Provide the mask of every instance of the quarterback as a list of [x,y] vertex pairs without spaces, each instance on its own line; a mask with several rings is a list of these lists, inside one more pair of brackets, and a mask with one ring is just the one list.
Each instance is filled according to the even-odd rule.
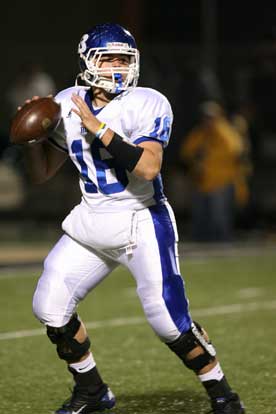
[[208,393],[212,410],[216,414],[240,414],[245,412],[239,397],[230,387],[216,357],[216,352],[205,330],[191,316],[178,261],[177,248],[178,235],[173,212],[164,194],[160,174],[163,152],[169,142],[173,118],[171,107],[165,96],[155,90],[137,86],[139,74],[139,53],[133,36],[118,24],[102,24],[94,27],[82,36],[78,49],[81,73],[77,76],[76,85],[58,93],[55,99],[62,107],[62,118],[56,130],[47,139],[24,145],[24,150],[31,178],[38,184],[52,178],[69,156],[77,168],[82,196],[81,202],[68,215],[62,223],[63,235],[45,259],[43,272],[38,282],[33,299],[33,310],[36,317],[46,326],[49,339],[56,347],[58,356],[66,362],[75,384],[71,397],[57,410],[56,414],[86,414],[113,408],[116,398],[98,371],[85,326],[76,311],[79,302],[119,265],[126,266],[136,280],[138,295],[148,322],[160,339],[185,365],[196,374]]

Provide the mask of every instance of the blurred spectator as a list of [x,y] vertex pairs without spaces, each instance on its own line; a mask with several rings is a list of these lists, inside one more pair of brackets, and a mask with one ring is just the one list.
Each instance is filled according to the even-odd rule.
[[247,144],[237,127],[234,127],[226,117],[222,107],[214,101],[205,101],[201,107],[201,118],[199,124],[193,128],[183,140],[180,150],[181,161],[185,163],[193,186],[192,217],[192,236],[195,241],[232,241],[236,205],[244,206],[248,200],[247,177],[249,173],[247,157],[248,149]]
[[56,93],[56,85],[54,80],[51,75],[47,73],[41,65],[37,63],[30,62],[28,63],[23,63],[18,69],[17,75],[11,83],[10,87],[7,91],[6,96],[8,125],[7,126],[7,132],[3,133],[6,138],[2,140],[2,156],[17,168],[21,165],[17,163],[20,157],[19,148],[16,146],[9,147],[8,129],[9,129],[10,120],[17,111],[18,106],[22,106],[25,100],[35,95],[41,96],[45,96]]
[[35,95],[41,96],[45,96],[56,93],[56,87],[55,82],[51,76],[37,63],[25,63],[19,68],[18,73],[16,79],[12,83],[11,87],[7,93],[7,101],[10,108],[11,116],[16,112],[18,106],[21,106],[25,100]]
[[[7,92],[6,97],[9,115],[8,113],[9,118],[13,117],[17,110],[18,106],[22,106],[25,100],[35,95],[41,96],[54,95],[56,92],[56,85],[54,80],[51,75],[47,73],[43,67],[37,63],[30,62],[24,63],[18,69],[17,75],[12,82],[10,87]],[[4,158],[8,158],[9,162],[17,167],[21,165],[18,163],[19,153],[18,155],[19,150],[17,146],[13,146],[3,153]],[[5,144],[9,145],[9,140],[6,139]]]
[[9,136],[9,132],[10,120],[17,111],[17,106],[22,106],[25,100],[35,95],[41,96],[45,96],[56,93],[56,84],[52,77],[37,63],[24,63],[18,70],[17,75],[11,84],[5,96],[7,109],[7,123],[6,132],[3,127],[3,134],[1,131],[0,150],[0,167],[2,174],[6,174],[2,178],[0,185],[0,194],[6,194],[5,201],[0,203],[0,209],[15,208],[21,206],[25,202],[29,195],[30,190],[30,186],[26,179],[26,173],[23,165],[20,146],[14,146],[10,145]]
[[240,136],[242,140],[242,152],[239,161],[236,166],[237,170],[237,176],[235,184],[235,193],[236,203],[237,207],[242,209],[248,205],[250,196],[249,185],[249,178],[253,172],[253,167],[251,159],[251,146],[249,128],[248,122],[245,116],[240,112],[236,112],[231,115],[230,120],[233,126],[236,130]]

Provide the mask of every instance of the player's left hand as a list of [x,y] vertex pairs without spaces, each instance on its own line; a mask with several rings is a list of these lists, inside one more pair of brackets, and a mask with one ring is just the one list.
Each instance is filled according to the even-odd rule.
[[77,114],[80,118],[84,127],[92,133],[95,134],[99,127],[100,123],[100,121],[95,117],[86,103],[80,96],[74,93],[73,93],[71,98],[77,108],[72,107],[72,111]]

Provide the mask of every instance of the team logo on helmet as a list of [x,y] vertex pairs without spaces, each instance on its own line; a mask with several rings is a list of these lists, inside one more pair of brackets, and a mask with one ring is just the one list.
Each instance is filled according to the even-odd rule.
[[87,41],[89,37],[89,35],[88,34],[84,34],[81,39],[78,47],[78,53],[80,54],[85,52],[87,48],[86,40]]

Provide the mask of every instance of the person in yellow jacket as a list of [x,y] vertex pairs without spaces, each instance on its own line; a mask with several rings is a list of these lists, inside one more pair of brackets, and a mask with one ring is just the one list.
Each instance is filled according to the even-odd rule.
[[247,182],[247,177],[250,173],[248,157],[248,144],[243,136],[239,131],[226,117],[222,108],[218,103],[211,101],[202,103],[201,112],[202,117],[199,124],[192,129],[184,139],[180,149],[180,157],[187,167],[194,189],[194,197],[192,205],[193,238],[198,241],[228,241],[233,239],[233,225],[236,205],[244,206],[248,201],[249,194]]

